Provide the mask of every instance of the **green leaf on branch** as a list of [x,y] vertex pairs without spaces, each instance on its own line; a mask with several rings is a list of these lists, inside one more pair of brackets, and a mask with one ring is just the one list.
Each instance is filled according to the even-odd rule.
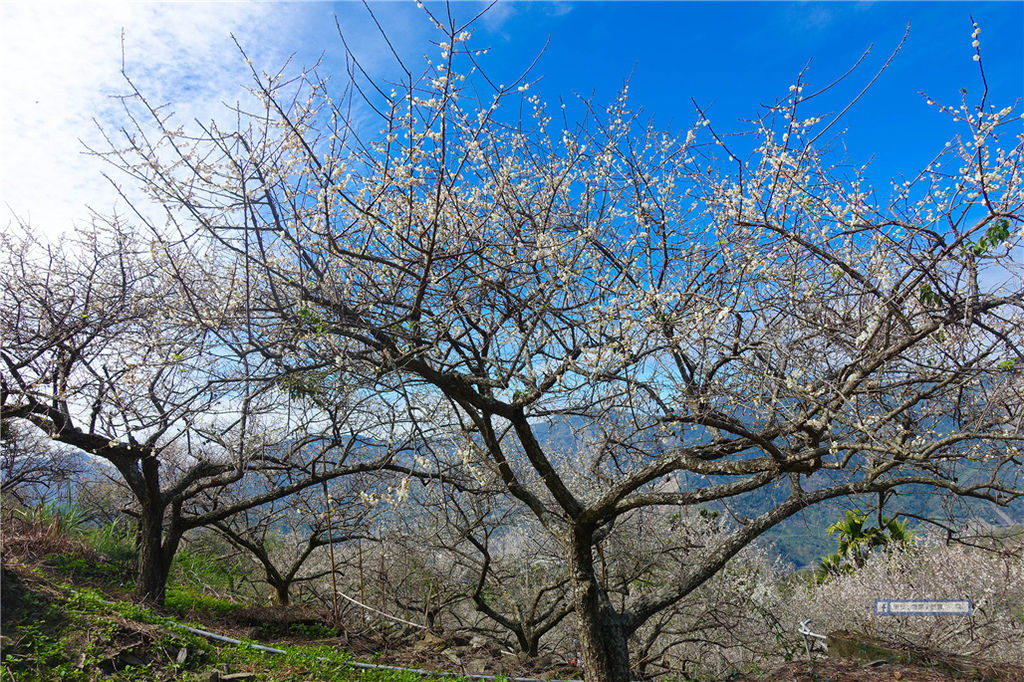
[[921,286],[919,294],[919,299],[922,304],[927,307],[937,307],[941,305],[942,300],[939,294],[933,291],[929,284],[925,284]]
[[1003,243],[1010,237],[1010,223],[1008,219],[1003,219],[988,227],[984,236],[976,244],[972,245],[968,248],[969,252],[976,256],[980,256],[990,252]]

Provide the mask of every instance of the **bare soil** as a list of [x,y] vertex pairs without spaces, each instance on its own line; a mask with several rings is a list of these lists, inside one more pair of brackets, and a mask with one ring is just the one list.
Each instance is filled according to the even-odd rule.
[[[886,662],[874,662],[845,658],[820,658],[811,663],[804,661],[793,661],[779,667],[768,673],[737,678],[738,680],[764,682],[887,682],[903,680],[910,682],[941,682],[970,679],[961,675],[941,671],[928,666]],[[1007,682],[1024,682],[1024,669],[1006,669],[1006,675],[995,678],[980,678]]]

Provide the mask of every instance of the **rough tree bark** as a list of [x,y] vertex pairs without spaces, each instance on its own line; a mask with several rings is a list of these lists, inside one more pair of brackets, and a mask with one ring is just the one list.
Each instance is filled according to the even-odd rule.
[[605,680],[612,682],[629,682],[631,670],[628,641],[631,633],[625,620],[613,607],[597,572],[593,561],[594,534],[592,529],[576,527],[569,532],[567,551],[568,566],[579,629],[582,668],[588,679]]

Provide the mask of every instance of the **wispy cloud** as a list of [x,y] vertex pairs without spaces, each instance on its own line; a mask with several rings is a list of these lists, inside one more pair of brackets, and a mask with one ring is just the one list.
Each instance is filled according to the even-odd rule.
[[179,117],[207,119],[223,111],[221,103],[243,97],[246,68],[229,37],[232,32],[253,52],[254,61],[269,69],[283,61],[287,45],[300,23],[298,13],[291,13],[294,25],[281,16],[270,17],[274,5],[251,3],[158,4],[154,3],[3,3],[0,7],[0,61],[6,76],[0,83],[0,150],[0,198],[18,217],[29,219],[35,228],[53,235],[88,217],[87,205],[104,212],[115,204],[115,194],[99,173],[103,165],[95,158],[84,155],[82,143],[97,144],[100,138],[93,119],[108,127],[118,125],[116,95],[127,91],[120,74],[122,62],[133,79],[155,102],[173,102]]

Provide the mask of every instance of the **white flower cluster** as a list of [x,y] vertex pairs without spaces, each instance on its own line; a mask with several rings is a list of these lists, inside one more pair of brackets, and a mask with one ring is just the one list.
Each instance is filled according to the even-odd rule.
[[407,477],[400,479],[397,486],[389,486],[384,493],[380,493],[361,491],[357,494],[357,499],[363,504],[368,507],[374,507],[380,504],[387,504],[392,506],[396,506],[400,505],[407,500],[409,494],[411,479]]
[[[799,621],[811,618],[821,631],[851,630],[908,640],[920,645],[1019,664],[1024,662],[1024,649],[1020,645],[1020,595],[1024,593],[1024,565],[1019,553],[1019,541],[1005,540],[1004,552],[988,552],[979,548],[956,544],[947,545],[939,538],[929,537],[904,550],[872,553],[863,567],[848,575],[842,575],[821,585],[806,585],[780,606],[786,610],[782,620],[789,621],[794,629]],[[975,607],[971,618],[946,617],[874,617],[874,601],[878,599],[970,599]]]

